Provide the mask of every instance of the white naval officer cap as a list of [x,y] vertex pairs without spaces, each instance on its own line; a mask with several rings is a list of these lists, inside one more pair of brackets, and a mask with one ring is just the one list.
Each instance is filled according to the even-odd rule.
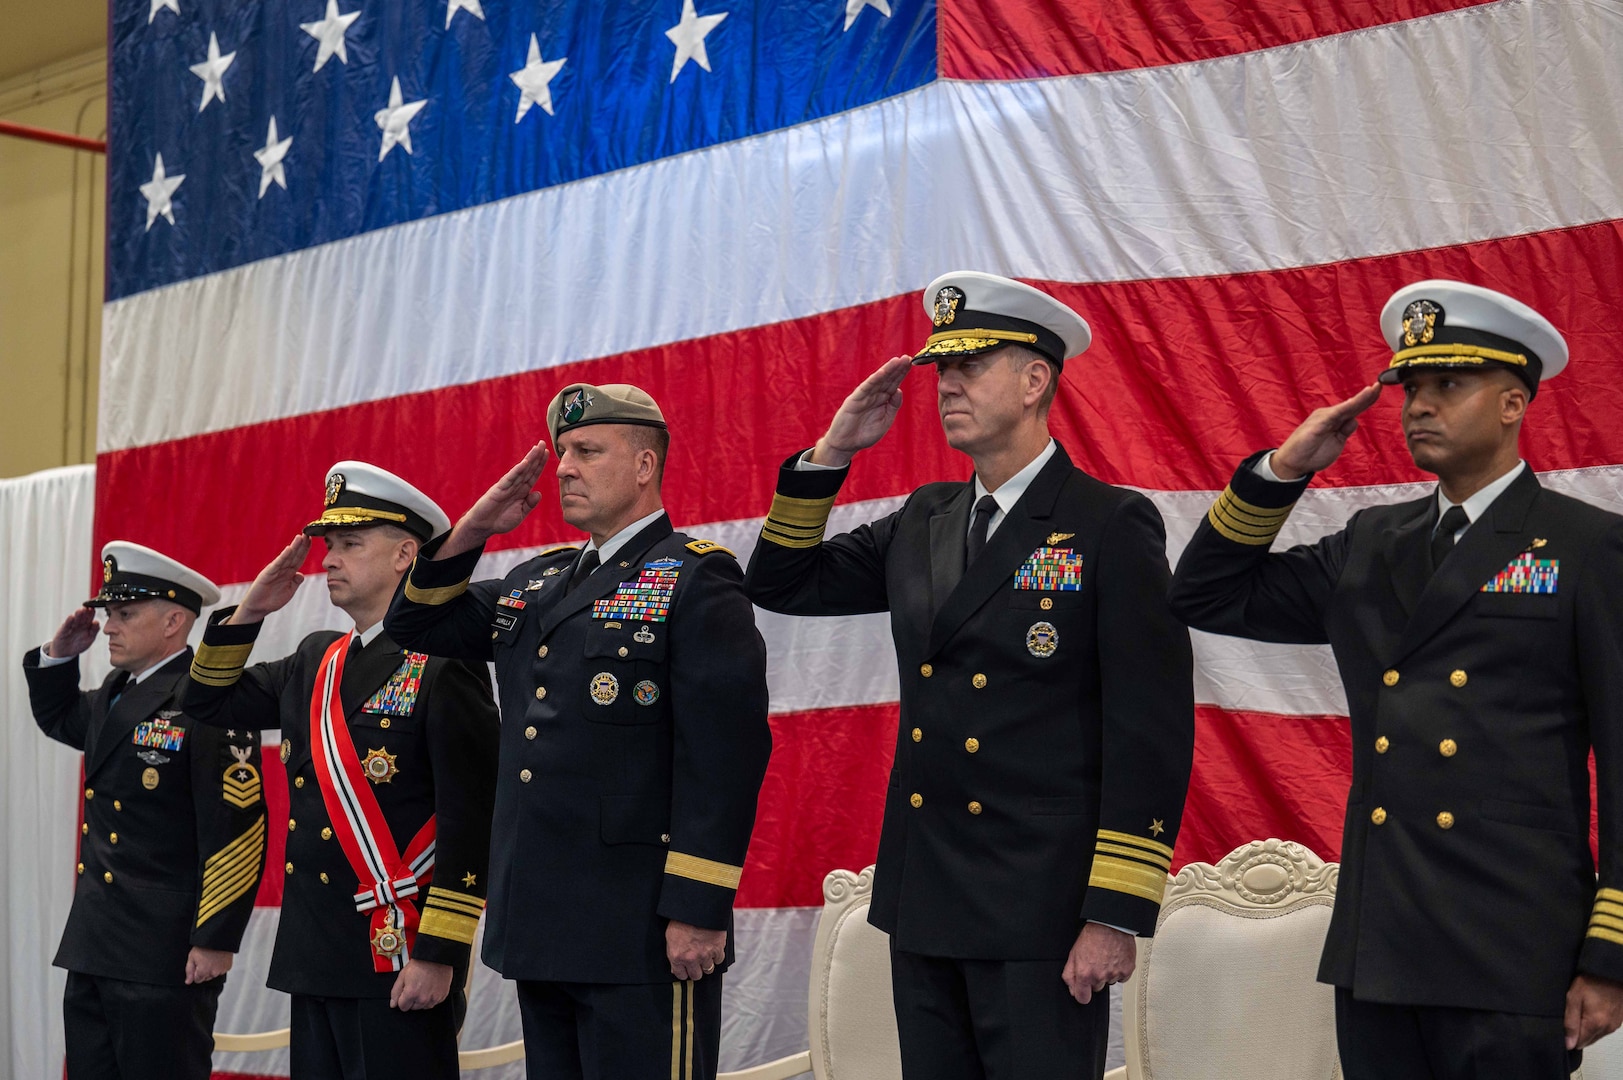
[[450,530],[451,521],[438,505],[415,487],[391,472],[365,462],[346,460],[335,463],[328,471],[323,514],[303,530],[306,535],[315,536],[336,528],[358,528],[386,524],[397,525],[424,542]]
[[96,595],[84,603],[88,607],[106,607],[112,604],[149,599],[167,599],[199,614],[202,607],[214,605],[221,599],[219,589],[212,581],[181,563],[153,549],[127,541],[110,541],[101,551],[103,571],[102,585]]
[[931,318],[934,329],[921,351],[915,355],[914,363],[934,363],[938,357],[981,353],[1016,343],[1034,349],[1062,369],[1064,361],[1082,353],[1091,343],[1091,329],[1079,314],[1049,294],[1017,280],[977,271],[952,271],[937,278],[926,287],[922,299],[925,312]]
[[1567,342],[1553,324],[1531,307],[1505,294],[1463,282],[1436,279],[1414,283],[1395,292],[1381,311],[1381,328],[1394,355],[1390,365],[1379,378],[1383,384],[1399,383],[1405,371],[1414,369],[1502,367],[1516,372],[1535,395],[1542,380],[1562,372],[1569,359]]

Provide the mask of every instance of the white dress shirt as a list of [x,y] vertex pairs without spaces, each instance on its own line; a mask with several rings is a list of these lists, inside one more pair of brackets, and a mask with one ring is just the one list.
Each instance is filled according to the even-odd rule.
[[607,564],[624,545],[641,531],[667,512],[661,508],[633,522],[609,538],[599,547],[594,540],[588,542],[579,557],[584,558],[586,552],[597,549],[601,565]]
[[[184,651],[184,646],[167,655],[161,660],[133,676],[123,689],[127,690],[140,683],[175,657]],[[51,641],[47,641],[41,646],[39,668],[47,668],[56,666],[75,660],[78,654],[66,657],[59,657],[51,656],[45,650]]]

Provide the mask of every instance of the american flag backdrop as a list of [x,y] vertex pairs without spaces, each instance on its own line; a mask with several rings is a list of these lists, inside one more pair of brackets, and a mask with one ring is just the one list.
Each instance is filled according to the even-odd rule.
[[[95,533],[164,549],[227,586],[227,603],[319,508],[328,465],[363,458],[403,474],[457,516],[544,432],[544,406],[564,380],[637,382],[661,401],[674,435],[664,494],[677,526],[749,556],[781,459],[813,442],[848,389],[886,356],[915,349],[927,332],[918,291],[941,271],[970,267],[1028,279],[1072,304],[1094,327],[1094,346],[1066,368],[1052,427],[1075,461],[1098,478],[1147,490],[1166,519],[1173,561],[1240,458],[1279,441],[1309,409],[1351,394],[1389,360],[1376,317],[1391,291],[1421,277],[1455,277],[1509,292],[1544,312],[1570,339],[1574,363],[1533,404],[1523,453],[1552,487],[1623,510],[1623,0],[299,0],[114,0],[112,18],[108,265]],[[894,655],[883,616],[800,621],[760,614],[769,653],[775,750],[738,899],[740,968],[729,978],[723,1067],[739,1068],[804,1047],[806,965],[825,872],[872,861],[897,714]],[[1174,867],[1260,837],[1283,836],[1336,859],[1350,765],[1345,699],[1329,652],[1196,636],[1197,763]],[[844,529],[890,511],[918,483],[970,473],[939,433],[931,371],[913,373],[895,429],[856,463],[830,526]],[[1411,497],[1423,482],[1398,437],[1395,397],[1370,412],[1347,454],[1299,503],[1282,541],[1321,536],[1361,506]],[[285,1003],[260,985],[281,893],[277,844],[219,1026],[236,1031],[282,1026]],[[266,626],[255,659],[282,656],[308,630],[345,625],[316,580]],[[580,539],[560,518],[548,471],[541,509],[486,557],[495,574],[544,545]],[[487,971],[475,989],[466,1048],[517,1037],[511,1005]],[[221,1063],[240,1072],[285,1072],[285,1058],[266,1054]]]

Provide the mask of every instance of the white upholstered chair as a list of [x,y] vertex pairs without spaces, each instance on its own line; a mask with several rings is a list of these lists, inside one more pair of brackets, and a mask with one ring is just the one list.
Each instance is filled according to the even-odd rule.
[[1340,1076],[1335,1039],[1333,990],[1314,979],[1334,900],[1339,868],[1295,843],[1272,839],[1246,844],[1215,864],[1189,863],[1168,884],[1154,938],[1140,942],[1136,973],[1122,988],[1126,1066],[1109,1073],[1106,1080],[1337,1080]]

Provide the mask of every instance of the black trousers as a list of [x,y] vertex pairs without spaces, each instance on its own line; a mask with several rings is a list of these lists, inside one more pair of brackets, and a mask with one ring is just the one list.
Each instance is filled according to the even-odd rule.
[[1562,1018],[1503,1013],[1458,1008],[1392,1005],[1357,1001],[1350,990],[1338,987],[1335,996],[1338,1045],[1345,1080],[1566,1080],[1581,1062],[1582,1051],[1566,1051]]
[[923,956],[900,950],[891,945],[893,990],[904,1080],[1097,1080],[1104,1074],[1109,1032],[1109,992],[1096,994],[1087,1006],[1077,1003],[1062,980],[1065,957],[1041,961],[964,960]]
[[422,1080],[455,1080],[459,1077],[457,1038],[466,1010],[466,998],[461,988],[454,988],[444,1001],[429,1010],[402,1011],[390,1008],[387,998],[340,998],[293,994],[291,999],[290,1080]]
[[715,1080],[719,1050],[722,978],[718,973],[697,981],[631,985],[518,981],[517,986],[529,1080]]
[[194,986],[160,986],[69,971],[64,996],[65,1080],[208,1080],[211,1072],[214,1022],[225,976]]

